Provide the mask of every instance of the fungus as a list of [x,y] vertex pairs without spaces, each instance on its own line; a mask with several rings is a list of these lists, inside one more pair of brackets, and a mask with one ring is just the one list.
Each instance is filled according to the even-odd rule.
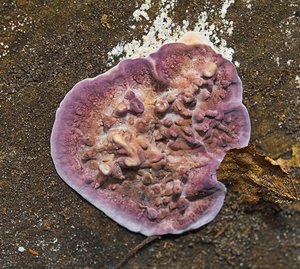
[[56,117],[51,136],[51,153],[56,170],[64,181],[92,204],[118,223],[132,231],[148,235],[177,234],[200,227],[213,220],[222,207],[226,191],[225,186],[216,180],[216,171],[228,150],[232,148],[241,148],[247,146],[250,136],[250,122],[247,110],[242,103],[242,84],[233,64],[218,54],[208,45],[201,43],[196,33],[187,33],[179,42],[167,44],[145,58],[124,60],[108,72],[91,79],[86,79],[76,84],[65,97],[56,113]]

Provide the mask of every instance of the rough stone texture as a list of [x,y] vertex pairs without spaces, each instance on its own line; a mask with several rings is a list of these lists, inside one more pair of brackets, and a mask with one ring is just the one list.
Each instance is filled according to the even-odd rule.
[[[1,33],[1,41],[10,46],[10,52],[1,59],[0,78],[0,115],[1,129],[0,166],[1,170],[0,185],[0,268],[110,268],[145,237],[131,233],[114,222],[79,196],[60,180],[51,161],[49,140],[56,110],[63,97],[76,82],[87,77],[93,77],[107,70],[107,52],[121,40],[130,40],[132,36],[139,38],[142,34],[142,29],[128,30],[130,17],[135,9],[135,1],[49,1],[3,0],[0,9],[0,25],[8,27],[11,22],[28,16],[32,18],[32,26],[25,24],[21,27],[26,33],[10,29]],[[288,157],[290,148],[299,141],[299,91],[295,78],[299,70],[299,10],[298,1],[291,0],[283,1],[252,1],[251,13],[243,0],[238,0],[228,9],[228,18],[234,21],[234,33],[226,40],[235,50],[234,59],[241,63],[238,70],[244,85],[244,99],[252,120],[252,140],[262,152],[273,158]],[[178,236],[167,236],[146,247],[130,260],[125,268],[290,268],[299,268],[298,250],[300,218],[296,210],[288,207],[279,208],[262,202],[259,206],[237,207],[235,202],[237,198],[229,184],[224,208],[213,222],[199,230]],[[189,19],[190,24],[204,2],[219,9],[221,1],[180,1],[173,15],[175,20]],[[102,14],[107,14],[110,26],[109,30],[101,25]],[[150,13],[155,14],[157,1]],[[219,17],[211,18],[218,25]],[[25,248],[24,252],[17,251],[20,246]],[[189,15],[184,12],[187,6],[190,11]],[[39,253],[29,252],[29,248]],[[278,66],[276,56],[280,59]]]

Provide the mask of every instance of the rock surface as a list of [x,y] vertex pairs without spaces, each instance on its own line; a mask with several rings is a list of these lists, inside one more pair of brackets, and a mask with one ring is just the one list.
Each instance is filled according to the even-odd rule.
[[[145,19],[136,23],[136,28],[132,30],[132,14],[137,8],[134,1],[31,1],[21,0],[13,1],[3,0],[0,7],[1,32],[0,51],[0,118],[1,126],[0,171],[0,267],[7,268],[63,268],[111,268],[131,249],[145,239],[141,235],[132,233],[121,227],[72,191],[57,175],[51,159],[49,139],[57,107],[74,83],[87,77],[93,77],[108,70],[108,53],[121,41],[141,40],[146,26],[149,22]],[[299,85],[295,79],[299,71],[299,4],[296,0],[278,1],[236,1],[227,9],[226,20],[234,22],[232,35],[219,31],[218,36],[226,39],[228,46],[234,48],[233,60],[240,63],[238,70],[244,85],[244,101],[252,120],[251,143],[256,144],[258,150],[273,159],[289,158],[291,149],[299,139]],[[237,205],[236,201],[242,199],[234,193],[232,184],[226,184],[227,193],[223,209],[214,221],[198,230],[178,236],[166,236],[141,250],[124,268],[228,268],[299,268],[298,250],[300,217],[296,207],[280,207],[263,201],[257,205]],[[176,25],[182,25],[183,20],[189,21],[189,29],[193,29],[198,15],[205,11],[210,12],[206,23],[217,26],[223,25],[219,12],[226,1],[178,1],[169,15]],[[161,1],[152,1],[153,5],[148,11],[149,18],[155,21]],[[102,26],[101,19],[106,13],[110,29]],[[239,176],[238,172],[234,171],[233,177]],[[146,1],[137,1],[139,6]]]

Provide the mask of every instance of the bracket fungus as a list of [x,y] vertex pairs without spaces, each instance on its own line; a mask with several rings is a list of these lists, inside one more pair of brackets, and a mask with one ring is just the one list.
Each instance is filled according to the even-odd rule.
[[216,171],[229,148],[244,148],[248,143],[250,135],[250,122],[248,113],[242,102],[242,84],[234,65],[201,41],[196,33],[188,33],[177,42],[164,45],[157,51],[144,58],[122,60],[118,65],[107,72],[94,78],[81,81],[66,95],[57,111],[51,137],[51,153],[57,172],[65,182],[92,204],[118,223],[132,231],[148,235],[177,234],[200,227],[213,220],[223,205],[226,190],[224,185],[216,180]]

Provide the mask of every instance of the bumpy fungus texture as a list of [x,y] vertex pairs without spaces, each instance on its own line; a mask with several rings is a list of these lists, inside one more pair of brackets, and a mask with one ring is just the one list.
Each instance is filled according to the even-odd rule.
[[64,181],[91,203],[121,225],[132,231],[147,235],[178,234],[188,230],[195,229],[211,221],[217,214],[222,206],[226,190],[223,184],[217,181],[215,174],[220,163],[229,149],[245,147],[248,143],[250,134],[250,125],[248,113],[242,102],[242,84],[232,63],[223,58],[207,45],[201,43],[195,33],[189,33],[178,42],[165,45],[146,58],[124,60],[111,70],[92,79],[86,79],[76,84],[63,100],[57,112],[51,138],[51,154],[58,173]]

